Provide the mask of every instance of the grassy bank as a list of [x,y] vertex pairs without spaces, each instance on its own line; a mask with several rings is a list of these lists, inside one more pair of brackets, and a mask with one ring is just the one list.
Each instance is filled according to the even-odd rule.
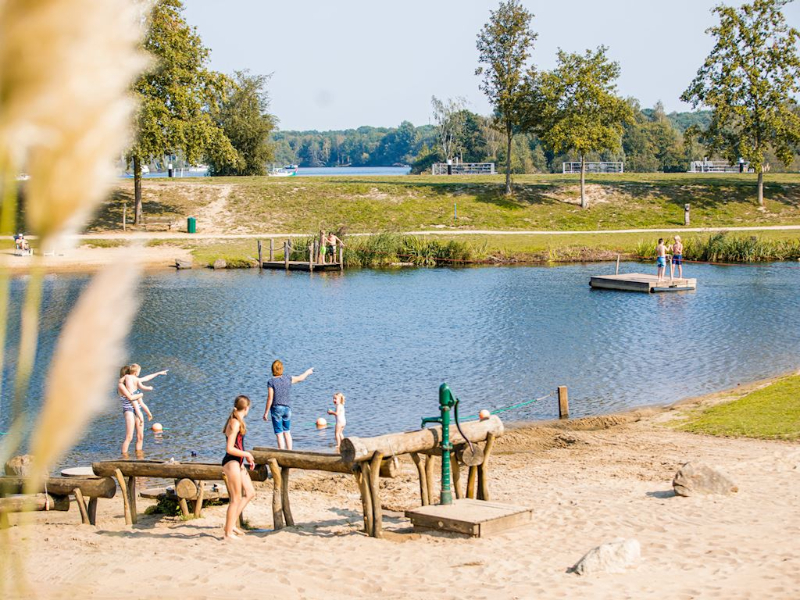
[[[449,177],[417,176],[386,177],[210,178],[175,180],[144,180],[144,214],[173,216],[179,223],[190,215],[198,217],[198,231],[243,232],[296,232],[343,228],[350,232],[411,231],[424,229],[577,230],[674,227],[683,225],[684,204],[690,203],[693,227],[800,224],[800,174],[769,174],[765,181],[766,209],[760,209],[755,202],[755,175],[662,174],[588,175],[589,209],[580,209],[578,175],[516,175],[514,195],[505,197],[502,176]],[[125,202],[130,213],[132,202],[132,181],[123,181],[89,227],[90,231],[119,230]]]
[[[482,263],[502,264],[512,263],[584,262],[612,260],[619,254],[625,261],[654,256],[658,232],[645,234],[484,235],[434,236],[406,236],[388,233],[371,236],[351,236],[346,239],[345,263],[349,267],[379,267],[402,263],[424,266]],[[209,265],[219,258],[225,259],[229,265],[247,266],[257,258],[256,240],[202,240],[195,242],[182,242],[183,246],[191,249],[198,265]],[[800,232],[769,231],[755,236],[739,234],[721,236],[730,248],[749,247],[752,243],[758,247],[760,260],[783,260],[795,258],[794,251],[800,249]],[[712,254],[707,248],[717,248],[716,236],[696,236],[685,239],[686,246],[699,256],[713,256],[713,262],[731,262],[735,258],[716,249]],[[296,251],[293,259],[306,260],[309,239],[294,240]],[[276,239],[276,251],[282,259],[282,240]],[[712,260],[709,258],[691,258],[691,260]]]
[[679,426],[681,430],[720,436],[739,436],[766,439],[800,440],[800,374],[780,379],[737,400],[703,409]]
[[[721,232],[703,236],[685,237],[683,257],[690,261],[742,263],[795,260],[800,259],[800,238],[796,237],[777,238],[758,235],[746,235]],[[644,258],[655,259],[656,237],[638,243],[636,254]],[[673,236],[664,236],[669,245]]]

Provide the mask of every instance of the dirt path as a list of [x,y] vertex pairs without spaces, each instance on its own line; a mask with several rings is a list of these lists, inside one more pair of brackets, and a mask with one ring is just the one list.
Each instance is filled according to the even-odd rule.
[[201,223],[205,234],[211,235],[224,233],[230,229],[229,224],[233,221],[228,205],[229,198],[233,190],[234,186],[229,184],[227,185],[214,186],[219,192],[219,197],[207,205],[198,212],[197,219]]

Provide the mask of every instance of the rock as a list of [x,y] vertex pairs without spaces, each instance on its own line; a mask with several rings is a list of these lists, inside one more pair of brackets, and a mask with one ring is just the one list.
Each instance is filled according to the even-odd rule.
[[214,261],[213,265],[213,269],[217,270],[218,269],[225,269],[227,268],[227,264],[225,260],[223,259],[218,259]]
[[192,269],[193,266],[192,261],[183,259],[175,259],[175,268],[179,270],[188,269]]
[[11,458],[5,465],[5,474],[8,476],[26,477],[30,475],[33,461],[33,455],[21,455]]
[[720,472],[702,463],[685,463],[678,471],[673,480],[673,487],[676,494],[682,496],[717,494],[727,495],[738,491],[738,487],[726,476]]
[[621,573],[638,562],[641,557],[641,550],[639,542],[635,539],[623,540],[619,539],[596,547],[587,552],[569,571],[581,575],[587,575],[597,573]]

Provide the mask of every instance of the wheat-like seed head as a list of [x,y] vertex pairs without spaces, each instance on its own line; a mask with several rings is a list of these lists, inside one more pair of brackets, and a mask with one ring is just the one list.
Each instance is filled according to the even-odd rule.
[[142,30],[142,4],[128,0],[4,0],[0,5],[0,154],[10,157],[17,169],[25,169],[30,175],[26,207],[27,224],[34,233],[48,237],[79,225],[105,193],[113,172],[111,161],[129,141],[132,109],[129,88],[132,80],[146,63],[138,48]]

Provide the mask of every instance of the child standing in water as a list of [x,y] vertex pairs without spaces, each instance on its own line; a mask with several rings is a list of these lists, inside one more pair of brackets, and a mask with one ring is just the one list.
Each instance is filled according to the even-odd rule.
[[251,402],[247,396],[240,395],[235,399],[234,407],[227,420],[223,432],[226,437],[226,452],[222,461],[222,465],[230,500],[226,515],[224,530],[224,541],[236,540],[238,535],[245,533],[236,526],[243,510],[255,494],[253,485],[248,470],[254,469],[255,463],[253,455],[244,450],[244,438],[246,431],[245,418],[249,411]]
[[167,375],[167,370],[162,371],[140,378],[141,367],[137,364],[131,364],[128,368],[128,372],[124,377],[124,382],[125,386],[132,395],[139,395],[139,399],[132,402],[134,408],[137,416],[143,423],[144,419],[141,411],[143,409],[148,416],[149,421],[153,419],[153,415],[143,400],[143,394],[138,390],[152,391],[154,387],[145,385],[145,383],[160,375]]
[[336,419],[335,429],[336,451],[340,453],[340,447],[341,443],[344,438],[343,431],[346,425],[345,406],[345,396],[340,392],[338,392],[333,395],[333,402],[335,406],[335,410],[327,410],[328,414],[335,415]]

